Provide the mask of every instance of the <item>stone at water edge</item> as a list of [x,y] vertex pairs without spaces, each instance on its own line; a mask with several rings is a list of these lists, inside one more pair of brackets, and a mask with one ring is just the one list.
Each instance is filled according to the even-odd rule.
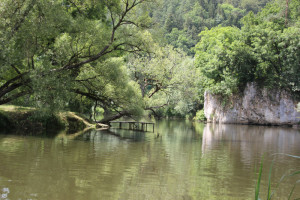
[[247,124],[259,124],[264,125],[268,124],[273,125],[295,125],[300,123],[300,114],[297,110],[297,102],[293,100],[292,96],[287,91],[283,90],[270,90],[265,88],[261,89],[254,83],[248,83],[243,93],[231,96],[224,106],[223,100],[220,96],[211,94],[206,90],[204,97],[205,98],[204,105],[204,112],[208,122],[230,123]]

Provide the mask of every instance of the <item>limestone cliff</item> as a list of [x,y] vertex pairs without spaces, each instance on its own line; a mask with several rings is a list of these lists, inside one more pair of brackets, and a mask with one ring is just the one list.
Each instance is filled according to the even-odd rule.
[[258,88],[255,83],[248,83],[243,93],[244,94],[236,95],[232,96],[229,100],[225,101],[219,96],[210,94],[209,92],[205,92],[204,112],[208,122],[231,123],[245,124],[278,125],[294,125],[300,123],[300,114],[297,110],[297,101],[293,100],[292,96],[287,92],[283,90],[269,90],[265,88],[263,89]]

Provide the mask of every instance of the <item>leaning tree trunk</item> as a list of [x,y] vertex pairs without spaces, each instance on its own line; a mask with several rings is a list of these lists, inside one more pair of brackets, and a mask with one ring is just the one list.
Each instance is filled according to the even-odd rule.
[[103,119],[99,121],[97,121],[97,123],[108,124],[112,121],[120,118],[124,116],[130,116],[131,114],[127,111],[122,111],[114,115],[106,117]]

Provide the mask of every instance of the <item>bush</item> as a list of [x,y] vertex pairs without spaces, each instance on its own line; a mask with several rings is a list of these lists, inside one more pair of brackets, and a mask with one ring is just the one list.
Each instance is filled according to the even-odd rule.
[[202,110],[197,111],[196,116],[195,115],[194,120],[201,121],[206,121],[207,119],[205,116],[203,108]]

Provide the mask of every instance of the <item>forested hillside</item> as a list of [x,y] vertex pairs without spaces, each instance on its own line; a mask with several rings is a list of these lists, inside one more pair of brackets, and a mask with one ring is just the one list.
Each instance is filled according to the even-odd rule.
[[163,37],[165,42],[172,45],[177,48],[181,48],[190,55],[194,55],[193,48],[199,40],[199,33],[207,28],[210,29],[218,25],[225,26],[235,26],[239,28],[242,26],[240,19],[250,11],[256,13],[264,7],[269,0],[252,0],[254,1],[246,0],[164,0],[157,3],[158,5],[153,8],[151,15],[153,15],[154,29],[160,33]]
[[258,82],[261,86],[285,88],[298,95],[300,89],[300,50],[299,27],[300,4],[298,0],[274,0],[268,4],[268,0],[257,1],[247,0],[164,0],[160,1],[148,0],[113,0],[101,1],[61,0],[53,1],[19,0],[15,1],[1,0],[0,9],[0,104],[12,104],[37,107],[48,113],[64,110],[76,111],[96,120],[103,118],[103,122],[123,116],[139,116],[149,114],[156,116],[191,116],[203,107],[203,94],[206,89],[225,96],[239,91],[248,82],[253,81]]

